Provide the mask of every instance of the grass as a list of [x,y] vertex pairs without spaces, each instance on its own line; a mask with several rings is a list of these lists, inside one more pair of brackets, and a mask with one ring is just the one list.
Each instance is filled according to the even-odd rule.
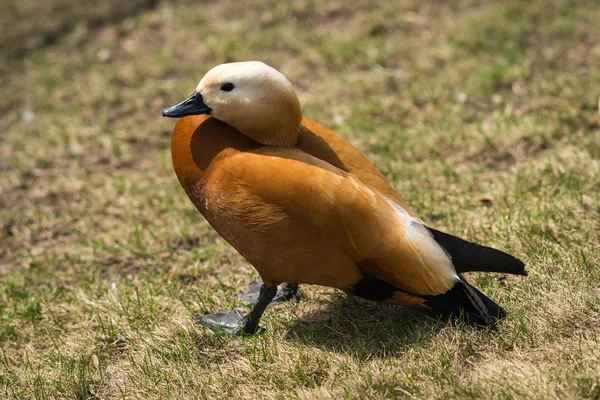
[[[596,1],[479,1],[475,0],[374,2],[259,1],[240,6],[234,1],[207,2],[110,1],[85,9],[73,0],[51,0],[43,5],[30,1],[3,1],[0,91],[0,397],[9,398],[456,398],[600,398],[600,70],[600,4]],[[370,158],[425,221],[440,229],[516,254],[528,264],[529,278],[471,273],[472,282],[507,309],[509,316],[496,333],[444,321],[429,313],[368,303],[327,288],[302,286],[297,308],[288,304],[269,309],[262,320],[266,333],[246,339],[215,335],[193,324],[191,314],[241,307],[233,299],[257,273],[222,240],[193,208],[173,174],[169,149],[173,121],[160,118],[161,108],[183,99],[208,69],[224,61],[260,59],[280,69],[297,87],[305,114],[337,130]]]

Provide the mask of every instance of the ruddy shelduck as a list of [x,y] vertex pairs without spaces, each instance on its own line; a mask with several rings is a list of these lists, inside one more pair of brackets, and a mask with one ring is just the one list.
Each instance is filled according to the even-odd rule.
[[356,149],[344,139],[319,123],[303,117],[299,100],[291,83],[280,72],[261,62],[240,62],[220,65],[209,71],[186,100],[163,111],[165,117],[179,118],[172,135],[172,160],[178,179],[193,203],[214,229],[257,269],[263,283],[255,293],[252,310],[245,317],[238,310],[194,317],[197,322],[214,330],[219,329],[234,333],[255,333],[264,310],[277,297],[295,297],[298,283],[321,285],[336,288],[362,298],[387,304],[434,309],[447,315],[463,315],[466,320],[481,325],[495,326],[496,320],[506,316],[503,309],[466,281],[462,272],[483,271],[526,275],[523,263],[511,255],[458,238],[426,226],[398,195],[378,170]]

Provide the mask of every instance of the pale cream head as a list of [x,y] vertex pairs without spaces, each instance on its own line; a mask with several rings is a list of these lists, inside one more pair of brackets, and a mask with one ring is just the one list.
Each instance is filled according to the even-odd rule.
[[195,90],[201,94],[205,104],[211,109],[211,116],[235,128],[242,133],[262,144],[283,147],[293,147],[297,140],[302,118],[300,103],[293,87],[286,77],[275,69],[261,62],[251,61],[223,64],[219,65],[210,70],[202,79]]

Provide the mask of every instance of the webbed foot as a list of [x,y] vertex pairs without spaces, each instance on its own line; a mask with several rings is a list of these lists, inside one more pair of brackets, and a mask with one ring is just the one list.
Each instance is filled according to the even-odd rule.
[[[210,314],[195,314],[192,318],[195,323],[199,325],[207,328],[214,332],[219,332],[234,335],[252,334],[257,332],[244,332],[245,317],[239,310],[234,308],[231,312],[221,312]],[[255,330],[258,331],[262,330],[262,327]]]
[[[298,301],[297,295],[298,287],[298,283],[287,283],[287,282],[280,285],[275,296],[268,306],[273,306],[289,300],[294,305],[296,305]],[[253,305],[257,303],[262,283],[260,280],[254,280],[249,283],[248,287],[248,291],[244,294],[237,296],[237,300]]]
[[259,287],[257,300],[248,314],[244,316],[241,312],[234,308],[232,312],[221,312],[207,315],[197,314],[193,316],[193,320],[199,325],[216,332],[222,332],[234,335],[254,334],[262,330],[258,325],[260,318],[277,293],[277,286],[268,286],[263,284]]

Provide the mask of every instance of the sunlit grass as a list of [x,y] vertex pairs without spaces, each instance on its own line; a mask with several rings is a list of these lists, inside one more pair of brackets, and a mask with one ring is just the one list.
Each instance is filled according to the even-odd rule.
[[[235,2],[161,2],[155,7],[149,2],[108,2],[89,8],[64,0],[40,6],[31,1],[9,4],[2,16],[0,128],[0,397],[13,398],[485,398],[598,398],[600,394],[600,114],[597,107],[600,94],[600,6],[596,1],[510,2],[451,1],[351,2],[256,2],[242,6]],[[267,332],[253,337],[235,338],[211,333],[192,324],[193,313],[246,309],[234,299],[257,273],[211,229],[187,199],[172,170],[169,147],[173,121],[160,118],[161,108],[185,97],[208,69],[224,61],[260,59],[280,69],[296,86],[306,115],[335,129],[369,157],[424,220],[435,227],[513,253],[526,262],[529,278],[471,273],[470,280],[509,311],[496,333],[446,321],[434,314],[368,303],[328,288],[301,286],[299,306],[287,304],[268,309],[261,323]],[[40,11],[34,18],[22,18],[33,9]]]

